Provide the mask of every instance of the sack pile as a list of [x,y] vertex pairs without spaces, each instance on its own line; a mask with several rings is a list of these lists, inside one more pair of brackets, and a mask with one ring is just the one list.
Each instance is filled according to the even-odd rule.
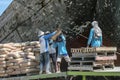
[[0,44],[0,77],[15,75],[23,74],[34,73],[38,73],[39,71],[39,52],[40,54],[39,50],[40,46],[38,41],[33,41],[33,42],[17,43],[12,43]]

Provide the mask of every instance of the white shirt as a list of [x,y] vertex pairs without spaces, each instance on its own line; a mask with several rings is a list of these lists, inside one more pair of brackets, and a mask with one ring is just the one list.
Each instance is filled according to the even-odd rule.
[[46,48],[46,44],[45,41],[44,36],[42,36],[39,38],[40,46],[40,53],[42,53],[47,52]]
[[53,44],[49,46],[49,54],[53,54],[56,53],[56,50],[53,46]]

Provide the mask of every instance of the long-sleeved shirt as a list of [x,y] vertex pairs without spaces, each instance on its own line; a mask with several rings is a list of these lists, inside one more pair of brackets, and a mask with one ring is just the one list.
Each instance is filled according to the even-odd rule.
[[94,29],[93,27],[90,31],[89,38],[87,44],[88,45],[92,44],[91,45],[91,47],[100,47],[102,44],[102,36],[98,37],[100,38],[95,38],[94,35]]
[[68,51],[67,53],[66,44],[66,40],[64,36],[65,35],[60,35],[60,36],[62,39],[62,41],[56,43],[56,45],[58,48],[58,54],[63,55],[67,55]]
[[39,37],[40,45],[40,53],[48,52],[49,48],[49,42],[48,44],[49,39],[57,32],[55,32],[45,35]]

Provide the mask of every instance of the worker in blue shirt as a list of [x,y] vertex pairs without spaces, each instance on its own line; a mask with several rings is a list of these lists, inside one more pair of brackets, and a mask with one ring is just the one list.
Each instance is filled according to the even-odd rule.
[[56,45],[58,48],[57,62],[57,73],[60,73],[61,72],[60,67],[62,57],[63,58],[67,61],[65,62],[70,62],[71,61],[68,54],[66,47],[66,40],[63,34],[59,35],[56,41]]
[[87,45],[88,48],[91,44],[91,47],[101,47],[102,45],[102,31],[98,25],[98,22],[97,21],[93,21],[92,24],[93,28],[91,28],[88,40]]

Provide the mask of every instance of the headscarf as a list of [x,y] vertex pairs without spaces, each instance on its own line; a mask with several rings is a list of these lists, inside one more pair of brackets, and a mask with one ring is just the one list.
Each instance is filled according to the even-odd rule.
[[92,25],[94,29],[96,39],[98,36],[102,36],[102,31],[98,25],[98,22],[97,21],[93,21],[92,24]]

